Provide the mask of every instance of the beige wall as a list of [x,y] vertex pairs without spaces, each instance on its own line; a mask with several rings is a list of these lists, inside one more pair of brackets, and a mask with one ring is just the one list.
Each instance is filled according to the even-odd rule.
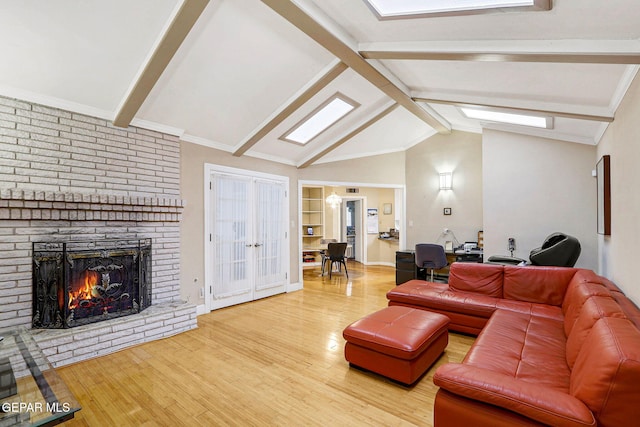
[[335,162],[315,165],[299,170],[298,178],[301,180],[315,180],[327,182],[367,184],[398,185],[404,185],[405,181],[405,152],[397,152],[383,155],[373,156],[352,160],[339,161]]
[[[406,154],[407,230],[407,248],[413,248],[416,243],[443,242],[438,240],[444,228],[452,230],[459,241],[477,241],[477,233],[483,226],[482,196],[483,192],[482,173],[482,137],[478,134],[454,131],[449,135],[436,135],[408,150]],[[453,171],[453,190],[439,190],[439,173]],[[452,209],[452,215],[448,216],[443,215],[443,210],[446,206]]]
[[637,74],[635,79],[624,98],[616,113],[614,122],[610,124],[603,138],[598,146],[597,155],[594,159],[594,165],[601,156],[607,154],[611,156],[612,229],[611,236],[597,236],[599,251],[599,272],[612,280],[626,292],[636,303],[640,305],[640,281],[638,277],[636,248],[640,239],[640,192],[638,188],[640,183],[640,106],[640,78]]
[[[359,192],[355,194],[347,194],[345,186],[325,186],[324,191],[325,197],[334,191],[340,196],[344,198],[353,197],[366,199],[363,208],[365,212],[369,208],[374,208],[378,209],[378,226],[379,232],[387,231],[391,228],[394,228],[394,214],[386,215],[383,214],[383,207],[384,203],[392,203],[395,214],[394,192],[393,188],[385,188],[365,187],[357,186]],[[378,234],[366,234],[367,256],[367,264],[387,265],[395,266],[395,253],[398,249],[398,242],[382,241],[378,239]],[[340,239],[340,230],[336,228],[339,221],[339,210],[333,210],[328,204],[325,209],[325,237]],[[366,223],[364,223],[362,232],[366,233]]]
[[516,256],[527,260],[530,250],[540,246],[546,236],[556,231],[564,232],[577,237],[583,249],[576,266],[593,269],[597,268],[596,231],[596,182],[591,173],[595,163],[596,147],[587,145],[546,139],[490,130],[485,130],[483,137],[484,227],[485,257],[492,254],[509,255],[507,243],[509,237],[516,238]]
[[187,201],[181,225],[181,279],[180,294],[183,299],[198,304],[205,304],[204,299],[199,297],[199,292],[204,280],[204,165],[207,163],[267,173],[289,177],[290,223],[290,257],[291,261],[290,282],[295,283],[299,281],[298,220],[297,171],[294,167],[248,157],[235,157],[228,153],[202,146],[181,141],[181,195]]

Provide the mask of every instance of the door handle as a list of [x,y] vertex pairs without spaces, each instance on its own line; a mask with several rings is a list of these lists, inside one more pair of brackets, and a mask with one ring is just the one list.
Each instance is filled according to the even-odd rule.
[[259,247],[263,245],[261,244],[257,243],[253,245],[256,247]]
[[245,247],[251,247],[254,245],[250,244],[246,244]]

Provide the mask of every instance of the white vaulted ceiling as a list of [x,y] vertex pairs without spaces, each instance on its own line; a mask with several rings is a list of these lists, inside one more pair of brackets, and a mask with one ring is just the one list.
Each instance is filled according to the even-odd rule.
[[[640,1],[554,0],[550,11],[514,11],[379,21],[363,0],[56,0],[7,0],[0,3],[0,94],[114,120],[117,126],[132,124],[178,134],[185,140],[210,146],[238,155],[258,157],[301,167],[312,164],[404,150],[436,134],[459,130],[479,132],[485,127],[587,144],[597,144],[640,64]],[[279,137],[337,92],[360,104],[356,110],[304,146],[281,141]],[[478,122],[464,117],[457,107],[463,104],[541,113],[554,117],[554,129],[540,129]]]

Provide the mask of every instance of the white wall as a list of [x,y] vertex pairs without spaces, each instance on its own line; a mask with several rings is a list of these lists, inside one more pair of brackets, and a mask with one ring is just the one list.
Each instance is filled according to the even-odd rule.
[[612,229],[611,236],[598,236],[599,250],[599,273],[614,281],[636,304],[640,304],[640,284],[637,267],[637,246],[640,241],[640,166],[640,124],[638,120],[640,116],[640,78],[637,76],[627,92],[615,115],[615,121],[610,125],[598,146],[597,159],[606,154],[611,155],[611,165]]
[[507,243],[509,237],[516,238],[515,256],[528,259],[530,250],[540,246],[546,236],[557,231],[575,236],[581,242],[582,252],[576,266],[593,269],[597,268],[596,220],[596,181],[590,173],[595,166],[596,150],[594,146],[558,141],[485,129],[483,136],[484,229],[485,259],[492,254],[509,255]]
[[[467,241],[477,241],[477,234],[483,227],[482,196],[483,191],[482,174],[482,137],[478,134],[454,131],[449,135],[435,135],[408,150],[406,154],[407,222],[407,247],[402,249],[409,249],[414,247],[416,243],[423,243],[437,242],[443,245],[445,240],[437,241],[445,227],[453,231],[460,243]],[[453,172],[453,190],[439,190],[439,176],[440,172]],[[443,210],[446,206],[452,209],[452,215],[444,215]]]

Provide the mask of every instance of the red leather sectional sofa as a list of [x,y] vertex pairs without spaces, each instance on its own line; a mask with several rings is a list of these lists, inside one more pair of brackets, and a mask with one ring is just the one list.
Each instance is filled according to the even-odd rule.
[[480,335],[461,364],[450,363],[440,366],[434,375],[434,383],[440,387],[435,399],[434,422],[436,427],[475,426],[640,426],[640,310],[613,283],[590,270],[558,267],[508,266],[485,264],[455,263],[451,265],[449,285],[414,280],[398,286],[387,294],[389,305],[399,305],[429,310],[447,315],[451,319],[450,330]]

